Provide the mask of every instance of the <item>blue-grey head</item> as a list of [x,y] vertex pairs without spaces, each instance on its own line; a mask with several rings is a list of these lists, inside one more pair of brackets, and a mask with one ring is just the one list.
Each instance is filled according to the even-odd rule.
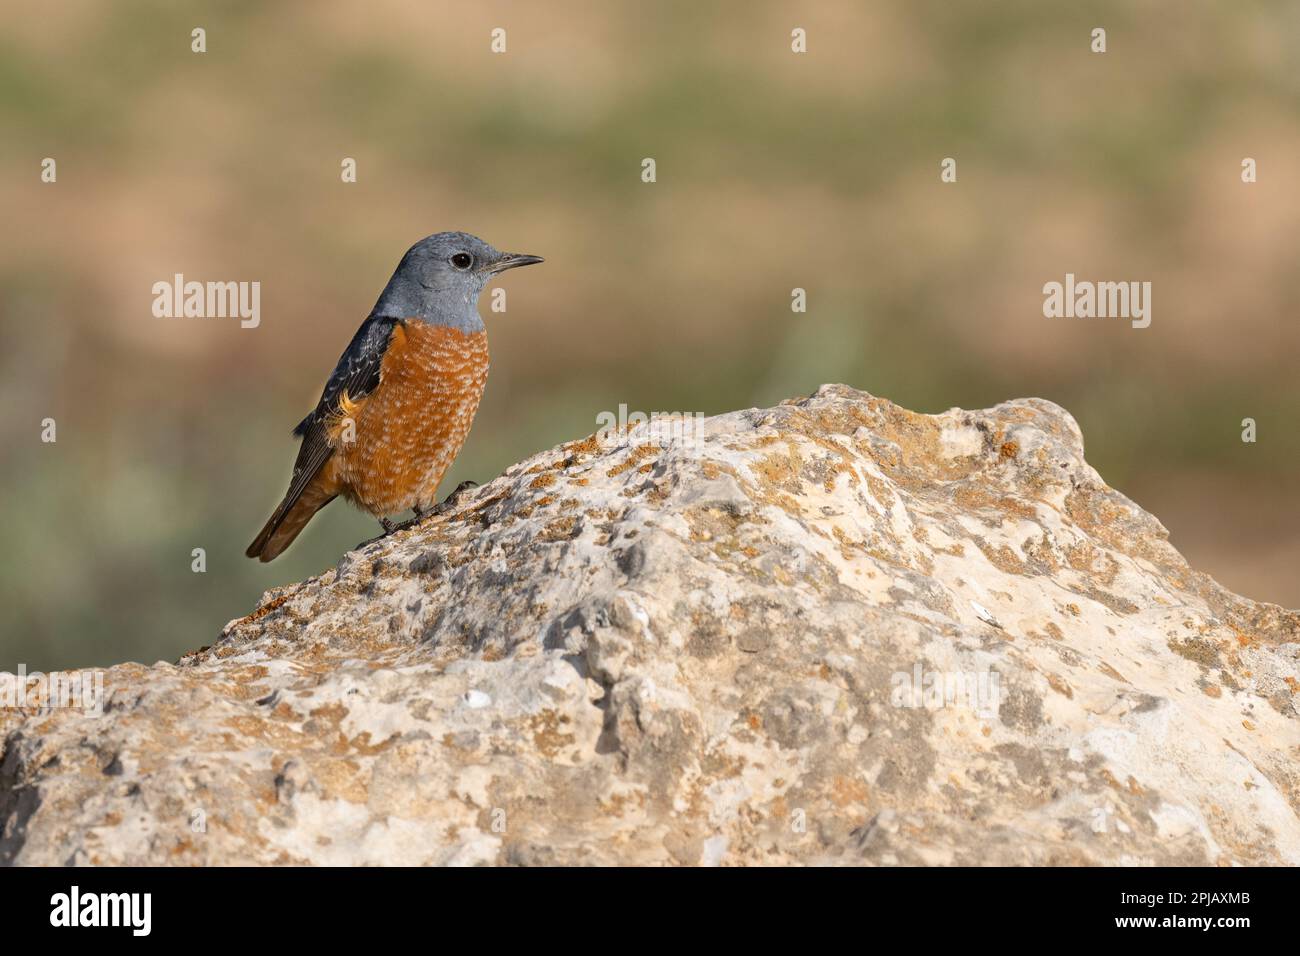
[[436,324],[453,326],[466,331],[480,331],[484,327],[477,309],[479,295],[490,280],[509,269],[542,262],[539,256],[502,252],[475,236],[462,232],[443,232],[423,238],[407,251],[372,310],[372,315],[402,319],[417,318]]

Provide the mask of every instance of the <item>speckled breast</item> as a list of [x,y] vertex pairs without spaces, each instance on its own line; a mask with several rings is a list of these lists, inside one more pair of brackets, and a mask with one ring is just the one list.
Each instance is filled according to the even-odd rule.
[[370,395],[344,408],[355,422],[353,442],[337,441],[334,462],[345,496],[375,516],[394,515],[414,506],[425,510],[436,504],[439,483],[459,452],[471,426],[487,380],[489,357],[486,332],[470,333],[411,319],[396,327],[381,366],[380,383]]

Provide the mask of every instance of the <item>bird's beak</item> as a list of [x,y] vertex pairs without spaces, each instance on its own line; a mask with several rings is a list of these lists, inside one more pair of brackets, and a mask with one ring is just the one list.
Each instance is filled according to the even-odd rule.
[[487,271],[491,274],[498,274],[509,269],[540,263],[544,261],[542,257],[533,255],[507,253],[487,267]]

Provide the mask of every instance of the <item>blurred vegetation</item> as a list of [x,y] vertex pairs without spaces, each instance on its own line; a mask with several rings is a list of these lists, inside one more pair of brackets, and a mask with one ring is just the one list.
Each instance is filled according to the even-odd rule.
[[[469,477],[483,482],[526,454],[592,431],[602,409],[718,411],[773,403],[839,380],[924,411],[1040,394],[1074,413],[1101,475],[1160,517],[1193,563],[1248,596],[1300,605],[1300,521],[1294,492],[1300,455],[1297,298],[1300,6],[1290,2],[990,3],[896,0],[876,3],[452,4],[424,0],[308,3],[0,2],[6,28],[0,42],[0,430],[7,545],[0,554],[0,670],[175,659],[253,608],[261,590],[323,571],[377,525],[336,502],[280,561],[260,567],[241,553],[283,491],[296,445],[288,437],[408,244],[433,231],[463,227],[504,248],[546,255],[547,265],[508,277],[509,312],[489,314],[494,368],[479,420],[445,487]],[[1043,319],[1041,286],[1064,276],[1153,282],[1153,325]],[[150,286],[179,272],[190,278],[262,282],[262,326],[243,330],[235,320],[155,320]],[[808,30],[808,55],[789,52],[791,27]],[[507,28],[508,53],[489,53],[489,30]],[[790,289],[808,289],[809,313],[791,314]],[[1240,183],[1242,157],[1258,159],[1260,182]],[[340,183],[342,157],[358,159],[359,183]],[[939,161],[957,158],[958,183],[939,183]],[[1092,27],[1108,29],[1108,53],[1089,52]],[[38,180],[43,157],[58,160],[58,184]],[[1239,441],[1245,416],[1260,423],[1257,445]],[[58,420],[57,444],[38,441],[44,417]],[[639,181],[644,156],[657,159],[658,183]],[[207,53],[189,52],[193,27],[207,29]],[[207,549],[207,573],[191,573],[192,548]]]

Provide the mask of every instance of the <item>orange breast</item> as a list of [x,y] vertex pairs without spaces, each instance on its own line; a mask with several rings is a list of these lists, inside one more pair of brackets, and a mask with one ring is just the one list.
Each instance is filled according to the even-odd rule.
[[486,331],[472,334],[411,319],[396,327],[381,366],[380,383],[370,395],[344,405],[345,418],[332,432],[336,451],[329,464],[341,483],[343,495],[376,516],[394,515],[412,507],[428,508],[437,502],[438,485],[464,443],[486,385],[489,361]]

